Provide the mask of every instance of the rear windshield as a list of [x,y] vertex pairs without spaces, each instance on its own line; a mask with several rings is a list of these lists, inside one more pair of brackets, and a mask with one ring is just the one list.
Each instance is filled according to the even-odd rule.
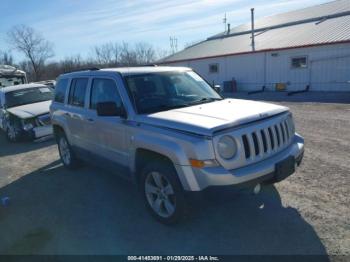
[[13,107],[40,102],[51,100],[53,96],[53,91],[51,88],[47,87],[33,87],[35,88],[31,88],[25,89],[12,91],[5,94],[6,107],[8,108]]

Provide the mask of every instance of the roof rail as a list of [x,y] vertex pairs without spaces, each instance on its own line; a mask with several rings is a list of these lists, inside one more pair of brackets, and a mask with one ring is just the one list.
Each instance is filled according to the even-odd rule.
[[100,70],[99,68],[95,67],[91,67],[89,68],[85,68],[75,69],[64,73],[67,73],[65,74],[70,73],[84,71],[96,71]]
[[159,65],[155,64],[140,64],[138,65],[124,66],[120,66],[123,67],[156,67]]

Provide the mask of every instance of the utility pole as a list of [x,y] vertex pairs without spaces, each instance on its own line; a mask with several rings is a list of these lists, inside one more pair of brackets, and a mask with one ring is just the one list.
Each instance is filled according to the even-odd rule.
[[224,32],[226,32],[227,23],[227,19],[226,12],[223,19],[224,28]]

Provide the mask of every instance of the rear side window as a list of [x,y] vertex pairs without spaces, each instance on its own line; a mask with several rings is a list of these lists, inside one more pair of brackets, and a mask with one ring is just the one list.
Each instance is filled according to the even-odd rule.
[[69,96],[69,104],[74,105],[72,106],[84,107],[86,90],[87,88],[88,79],[86,78],[80,78],[76,79],[72,79],[70,91]]
[[118,92],[117,87],[114,81],[110,79],[94,79],[92,85],[91,91],[90,108],[92,109],[96,109],[97,105],[97,103],[106,102],[115,102],[119,108],[122,104],[120,96]]
[[64,103],[65,97],[66,92],[68,83],[68,79],[60,79],[56,85],[55,90],[55,92],[54,101],[60,103]]

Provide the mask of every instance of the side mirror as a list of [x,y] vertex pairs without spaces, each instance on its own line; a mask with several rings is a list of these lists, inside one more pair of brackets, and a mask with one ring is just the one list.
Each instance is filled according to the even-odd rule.
[[126,117],[126,113],[123,107],[118,107],[116,103],[114,102],[100,102],[102,103],[97,103],[97,115],[100,116],[117,116],[125,118]]
[[219,85],[214,85],[214,90],[219,93],[221,92],[221,86]]

